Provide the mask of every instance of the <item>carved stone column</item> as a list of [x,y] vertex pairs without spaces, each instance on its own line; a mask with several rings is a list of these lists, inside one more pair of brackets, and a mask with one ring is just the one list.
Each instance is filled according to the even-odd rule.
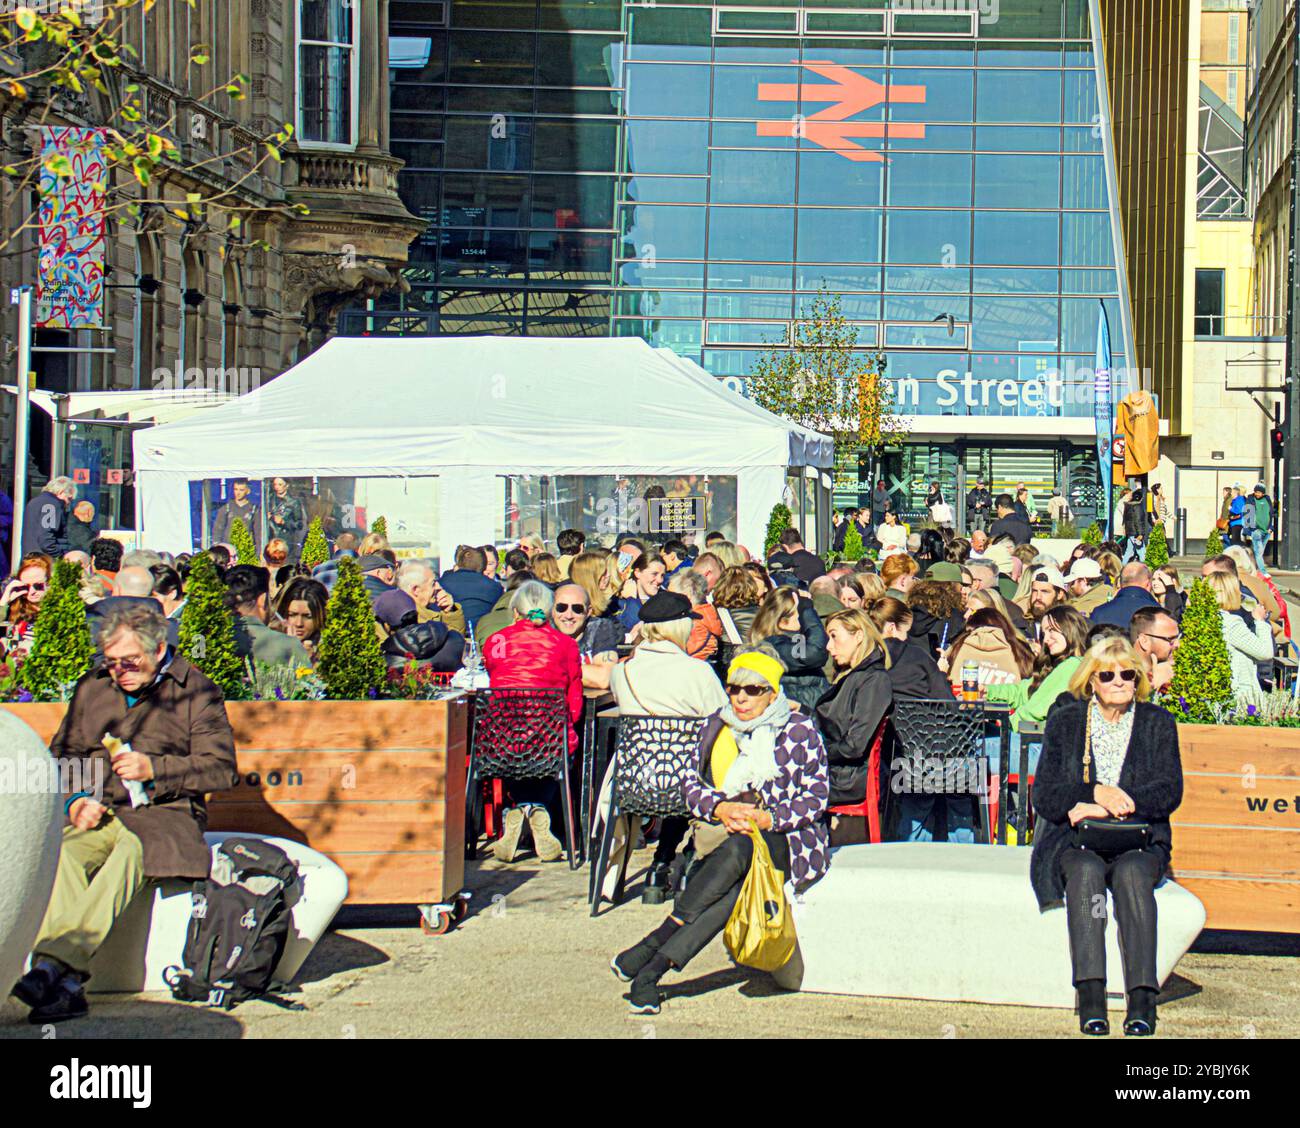
[[386,49],[386,24],[381,24],[379,18],[380,0],[370,0],[353,7],[354,19],[360,20],[355,39],[359,53],[359,77],[358,152],[378,152],[382,149],[380,121],[387,100]]

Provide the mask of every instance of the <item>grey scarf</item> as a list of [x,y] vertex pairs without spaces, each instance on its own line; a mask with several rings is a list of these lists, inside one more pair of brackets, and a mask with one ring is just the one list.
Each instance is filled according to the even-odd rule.
[[723,781],[721,789],[726,795],[736,795],[748,790],[755,790],[776,777],[778,769],[775,759],[775,743],[790,719],[792,706],[783,691],[779,691],[767,709],[757,717],[746,722],[739,719],[729,702],[721,711],[721,717],[735,738],[739,754]]

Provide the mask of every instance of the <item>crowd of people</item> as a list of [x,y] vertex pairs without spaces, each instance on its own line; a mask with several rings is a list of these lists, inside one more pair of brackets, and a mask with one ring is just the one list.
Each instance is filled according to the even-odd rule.
[[[659,820],[645,899],[675,904],[665,923],[612,962],[636,1012],[658,1011],[660,978],[685,964],[722,930],[740,893],[756,827],[778,867],[803,889],[827,871],[833,834],[844,842],[833,808],[861,807],[869,793],[869,765],[898,701],[977,699],[1010,709],[1013,754],[1027,726],[1045,726],[1029,766],[1035,781],[1034,889],[1044,906],[1065,900],[1083,1031],[1105,1032],[1104,945],[1087,900],[1108,884],[1115,892],[1130,1000],[1126,1033],[1154,1031],[1154,891],[1169,861],[1168,817],[1182,794],[1176,731],[1168,714],[1146,702],[1172,680],[1186,596],[1176,568],[1152,569],[1118,543],[1078,544],[1065,561],[1037,551],[1012,497],[989,499],[989,522],[963,537],[944,524],[910,535],[886,509],[874,537],[880,555],[828,566],[789,528],[765,560],[712,531],[700,546],[621,535],[612,548],[588,544],[581,530],[563,530],[551,547],[532,534],[508,549],[463,544],[441,576],[427,561],[400,560],[379,533],[339,532],[330,559],[312,570],[294,562],[296,538],[270,538],[257,565],[237,562],[227,543],[207,549],[224,581],[239,653],[257,662],[298,666],[314,663],[342,557],[355,557],[390,667],[479,671],[493,687],[562,689],[570,754],[577,751],[585,689],[607,690],[626,714],[707,718],[701,756],[683,791],[690,818]],[[177,651],[192,557],[123,548],[105,537],[73,549],[67,539],[71,482],[55,480],[24,519],[24,557],[0,598],[10,651],[28,647],[56,558],[75,560],[100,662],[77,689],[57,746],[94,756],[107,719],[149,703],[132,721],[169,708],[156,689],[169,673],[177,692],[221,696]],[[85,1011],[81,987],[89,957],[120,905],[84,895],[85,868],[111,856],[124,889],[152,876],[186,876],[192,866],[190,833],[161,860],[151,844],[156,816],[106,823],[108,808],[130,802],[121,788],[102,802],[74,796],[59,881],[33,970],[18,993],[40,1016],[72,1017]],[[1286,604],[1253,553],[1236,544],[1201,568],[1219,605],[1237,695],[1249,698],[1268,683],[1275,641],[1291,637]],[[529,840],[541,861],[558,860],[564,847],[553,827],[559,789],[553,780],[513,780],[493,853],[501,864],[514,862]],[[912,841],[975,841],[975,798],[904,793],[891,797],[895,837]],[[234,757],[223,711],[204,730],[202,770],[165,789],[167,804],[189,804],[228,777]],[[1076,840],[1075,827],[1101,819],[1145,819],[1148,839],[1114,857]],[[110,764],[119,780],[162,780],[159,764],[138,757]]]

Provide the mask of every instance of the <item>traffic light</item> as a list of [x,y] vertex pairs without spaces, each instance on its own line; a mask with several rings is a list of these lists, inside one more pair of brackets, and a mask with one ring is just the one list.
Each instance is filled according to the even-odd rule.
[[1282,427],[1273,427],[1270,433],[1272,456],[1275,461],[1284,458],[1285,442],[1285,433]]

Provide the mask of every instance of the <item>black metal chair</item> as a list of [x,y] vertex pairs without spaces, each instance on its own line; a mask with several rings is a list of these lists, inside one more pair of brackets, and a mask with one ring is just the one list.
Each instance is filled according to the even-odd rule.
[[990,721],[995,719],[981,703],[969,703],[946,699],[915,699],[899,698],[894,701],[893,724],[897,742],[890,775],[886,822],[890,826],[897,817],[897,799],[908,794],[944,799],[945,807],[948,802],[975,801],[978,830],[985,842],[993,841],[989,805],[989,776],[983,741]]
[[[615,752],[613,785],[610,808],[594,859],[589,890],[592,917],[597,914],[603,897],[601,891],[605,869],[609,862],[615,822],[622,815],[649,817],[690,817],[683,796],[683,782],[698,766],[700,737],[706,717],[657,717],[645,715],[623,715],[619,722]],[[624,895],[627,861],[625,856],[613,897],[613,904],[621,903]]]
[[560,783],[566,834],[566,848],[570,869],[578,868],[580,844],[575,822],[568,749],[569,718],[565,690],[496,688],[482,690],[476,694],[472,748],[468,772],[467,793],[475,797],[482,782],[496,779],[509,780],[554,778]]

